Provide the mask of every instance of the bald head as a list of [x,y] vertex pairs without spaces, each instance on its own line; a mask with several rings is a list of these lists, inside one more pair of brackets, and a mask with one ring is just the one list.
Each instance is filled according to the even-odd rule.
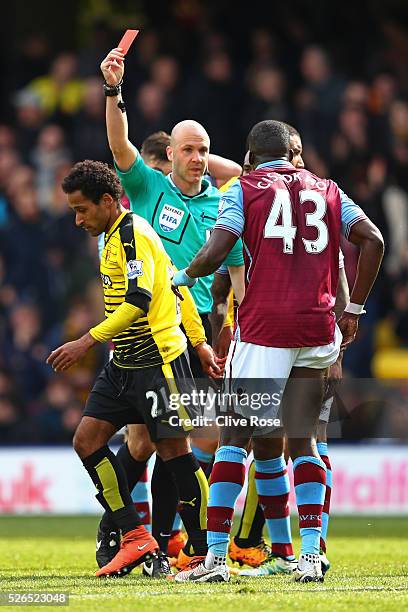
[[175,125],[171,133],[170,146],[167,147],[167,154],[169,159],[172,163],[172,179],[180,190],[187,195],[195,195],[201,191],[202,178],[207,169],[208,163],[210,140],[207,132],[201,124],[193,120],[184,120]]
[[186,140],[191,138],[196,139],[198,138],[207,141],[209,147],[210,139],[208,134],[202,125],[198,122],[194,120],[183,120],[175,125],[171,133],[171,146],[175,146],[182,140]]

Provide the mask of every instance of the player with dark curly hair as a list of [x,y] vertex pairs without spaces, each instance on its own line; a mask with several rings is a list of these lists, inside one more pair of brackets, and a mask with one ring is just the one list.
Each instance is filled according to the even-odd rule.
[[62,188],[65,193],[72,193],[80,190],[85,198],[91,200],[94,204],[98,205],[103,195],[108,194],[112,197],[114,201],[119,202],[123,193],[123,188],[117,175],[109,165],[102,162],[90,160],[85,160],[76,164],[62,182]]
[[[62,184],[77,225],[95,236],[106,233],[100,266],[104,295],[106,319],[77,340],[65,344],[52,352],[46,361],[58,372],[65,371],[77,362],[96,342],[114,341],[113,357],[98,377],[88,398],[82,419],[74,435],[74,448],[98,490],[97,498],[123,536],[120,549],[112,561],[97,571],[97,576],[122,576],[144,561],[145,573],[150,576],[171,573],[166,556],[159,553],[157,541],[144,527],[133,504],[126,477],[120,462],[108,447],[109,439],[126,424],[145,423],[157,451],[177,485],[180,496],[179,511],[196,555],[206,555],[206,538],[205,511],[208,496],[208,484],[204,474],[192,452],[188,440],[187,411],[181,404],[177,410],[180,426],[168,426],[172,394],[184,392],[192,393],[195,389],[186,351],[188,341],[180,328],[181,316],[178,301],[171,288],[172,263],[155,231],[144,219],[124,209],[121,204],[122,187],[116,174],[107,164],[86,160],[75,165]],[[207,345],[209,374],[214,375],[218,370],[211,348]],[[192,298],[187,291],[182,295],[199,320]]]

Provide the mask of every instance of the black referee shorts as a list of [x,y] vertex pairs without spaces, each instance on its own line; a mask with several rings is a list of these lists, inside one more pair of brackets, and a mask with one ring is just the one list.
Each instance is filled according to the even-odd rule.
[[112,360],[106,365],[96,380],[87,401],[83,415],[107,421],[115,425],[118,429],[128,424],[146,424],[153,443],[163,438],[186,437],[193,427],[183,421],[201,415],[201,406],[192,404],[185,407],[173,399],[179,394],[187,394],[194,396],[195,385],[189,365],[187,351],[168,364],[148,368],[130,369],[117,367]]

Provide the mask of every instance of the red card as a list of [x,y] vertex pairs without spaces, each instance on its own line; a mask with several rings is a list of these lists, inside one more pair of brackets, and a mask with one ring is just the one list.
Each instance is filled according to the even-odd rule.
[[124,55],[126,55],[129,50],[129,49],[139,32],[139,30],[135,30],[129,29],[126,31],[118,45],[118,47],[122,49]]

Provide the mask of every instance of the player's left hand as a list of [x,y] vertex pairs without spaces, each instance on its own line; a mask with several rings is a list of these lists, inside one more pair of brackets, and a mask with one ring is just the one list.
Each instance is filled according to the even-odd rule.
[[197,353],[204,373],[212,378],[217,379],[222,377],[222,372],[221,368],[217,365],[215,356],[212,348],[205,342],[204,342],[194,347]]
[[342,365],[343,351],[341,350],[339,354],[339,356],[337,360],[334,364],[330,366],[328,375],[329,381],[330,381],[334,384],[339,384],[342,379]]
[[324,398],[325,400],[333,396],[342,379],[342,364],[343,352],[341,349],[337,360],[334,364],[329,367],[328,374],[326,382],[325,396]]
[[182,301],[184,301],[184,298],[179,288],[173,285],[171,285],[171,289],[176,296]]
[[222,378],[224,376],[226,363],[227,359],[227,356],[223,357],[219,357],[218,355],[215,355],[215,359],[217,364],[220,369],[220,374],[218,377],[218,378]]
[[358,328],[359,320],[359,316],[345,311],[337,323],[343,336],[341,345],[340,350],[343,350],[354,341]]
[[61,372],[67,370],[76,363],[84,356],[91,346],[93,346],[96,342],[90,334],[86,334],[79,339],[74,341],[68,342],[51,352],[46,361],[47,364],[51,365],[56,372]]

